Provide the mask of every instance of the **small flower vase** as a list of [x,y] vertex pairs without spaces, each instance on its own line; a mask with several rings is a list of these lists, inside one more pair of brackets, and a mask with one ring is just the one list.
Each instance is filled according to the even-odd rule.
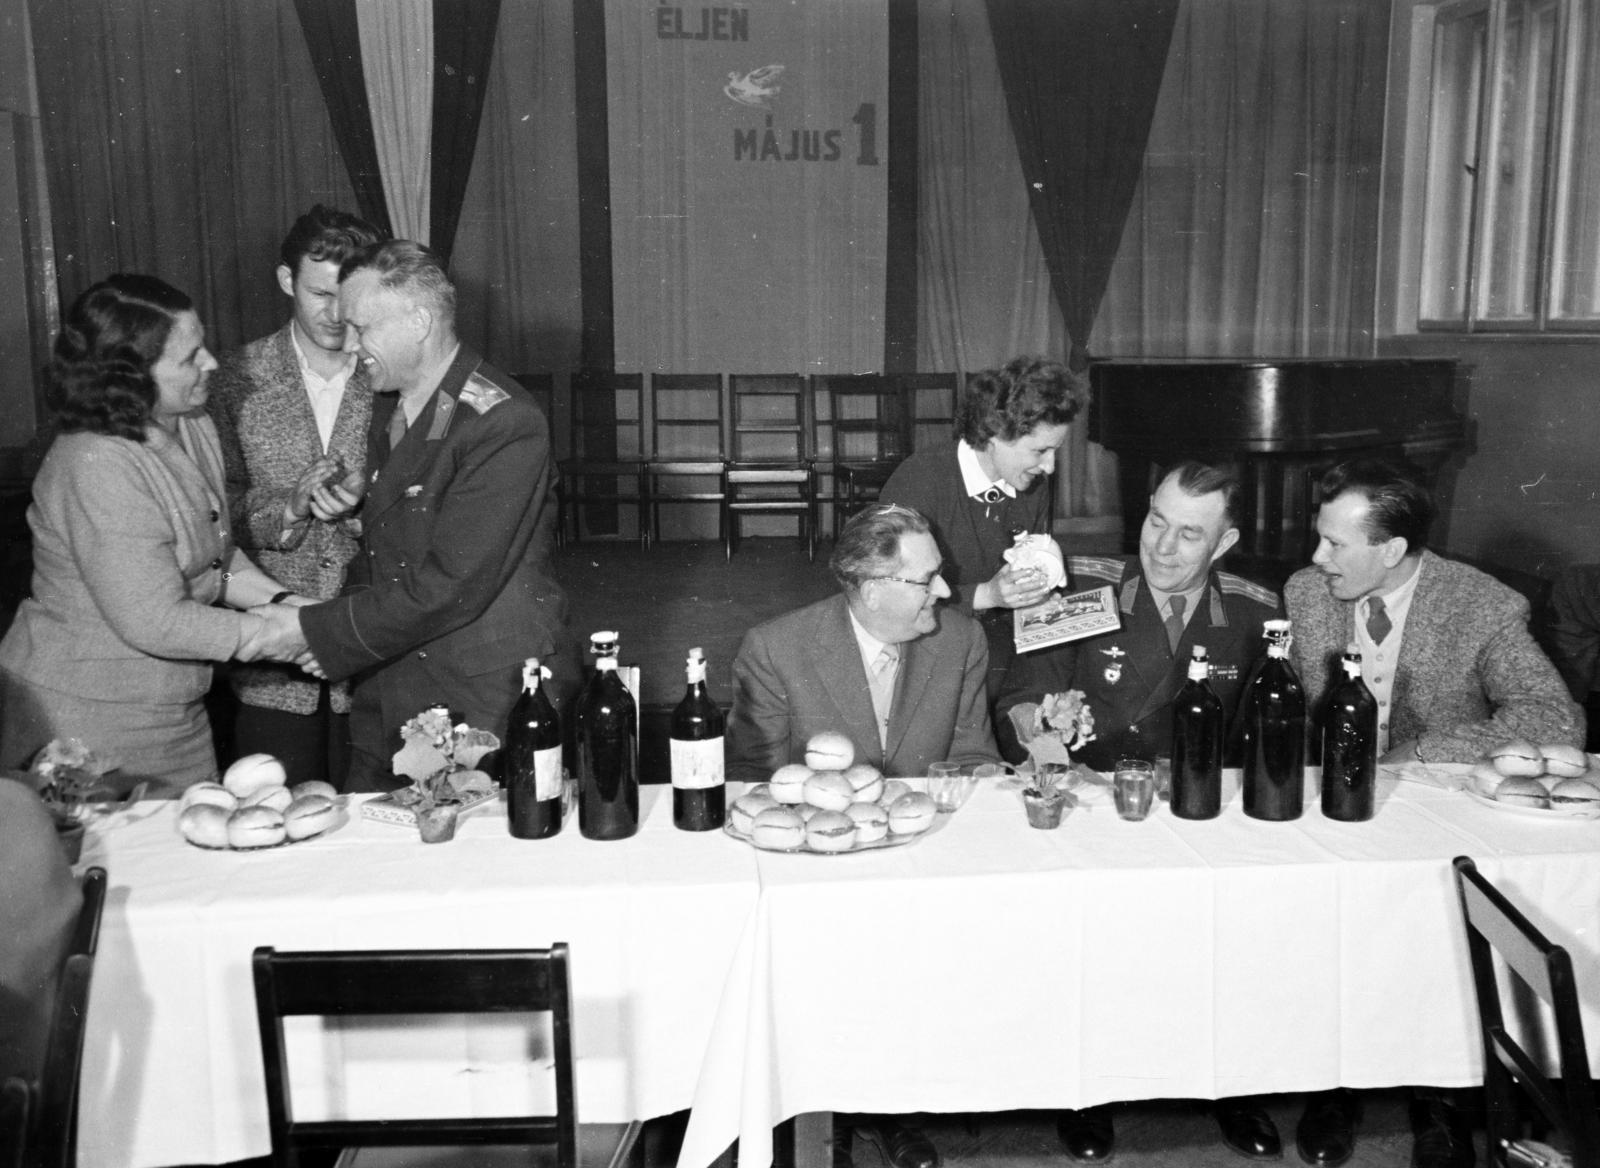
[[1023,790],[1023,799],[1028,822],[1031,827],[1043,829],[1053,829],[1060,826],[1066,807],[1067,795],[1065,791],[1057,789],[1045,793],[1029,790]]
[[454,838],[458,819],[458,806],[454,804],[442,804],[419,810],[417,814],[417,822],[422,842],[429,843],[446,842]]
[[69,865],[79,863],[86,832],[86,824],[80,820],[65,820],[56,822],[56,835]]

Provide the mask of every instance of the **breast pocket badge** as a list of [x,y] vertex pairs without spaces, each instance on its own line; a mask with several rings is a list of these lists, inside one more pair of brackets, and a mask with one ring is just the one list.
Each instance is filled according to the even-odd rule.
[[1100,650],[1101,653],[1111,658],[1103,670],[1103,678],[1107,684],[1115,685],[1119,682],[1122,675],[1123,665],[1120,658],[1126,655],[1124,650],[1114,645],[1108,648]]

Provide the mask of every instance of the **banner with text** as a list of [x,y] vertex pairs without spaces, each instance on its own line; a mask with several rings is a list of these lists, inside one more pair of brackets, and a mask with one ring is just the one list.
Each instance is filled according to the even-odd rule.
[[887,9],[885,0],[759,0],[732,8],[606,0],[616,356],[619,370],[775,372],[870,371],[882,368],[886,221]]

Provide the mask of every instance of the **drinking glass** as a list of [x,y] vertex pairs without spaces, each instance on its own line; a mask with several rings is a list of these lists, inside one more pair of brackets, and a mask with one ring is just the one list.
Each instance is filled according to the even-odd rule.
[[1156,757],[1154,767],[1156,797],[1163,802],[1170,802],[1171,793],[1172,767],[1170,755],[1163,754]]
[[939,813],[948,814],[958,809],[966,799],[973,781],[969,776],[963,775],[960,764],[952,761],[933,762],[929,767],[928,792],[933,799]]
[[1152,761],[1144,759],[1120,759],[1116,762],[1113,781],[1113,792],[1116,809],[1119,817],[1131,821],[1142,821],[1149,813],[1155,790],[1155,769]]

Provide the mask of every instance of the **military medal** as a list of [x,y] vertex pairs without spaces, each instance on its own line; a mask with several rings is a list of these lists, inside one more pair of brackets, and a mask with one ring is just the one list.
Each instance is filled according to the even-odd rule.
[[1122,663],[1120,658],[1126,655],[1125,651],[1114,645],[1109,648],[1100,650],[1102,654],[1112,658],[1103,671],[1104,680],[1109,684],[1114,684],[1118,683],[1122,674]]

